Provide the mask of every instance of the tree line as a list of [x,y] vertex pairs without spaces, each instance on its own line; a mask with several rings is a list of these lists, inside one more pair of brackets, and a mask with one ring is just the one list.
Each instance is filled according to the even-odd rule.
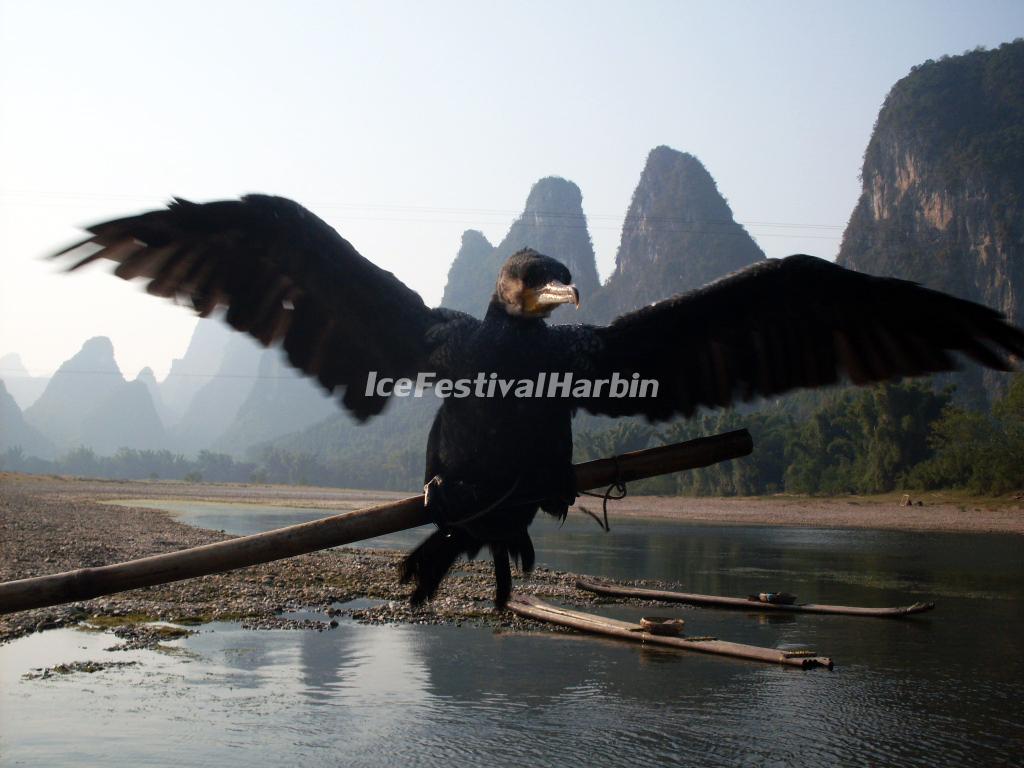
[[410,490],[422,484],[413,479],[408,456],[400,455],[384,458],[370,457],[357,461],[327,462],[310,453],[269,448],[260,451],[256,460],[240,460],[228,454],[202,450],[193,459],[167,450],[143,450],[124,448],[109,456],[98,455],[93,449],[83,446],[72,450],[53,461],[25,455],[17,446],[0,454],[0,471],[131,480],[179,480],[189,482],[267,483],[330,486],[387,490]]
[[996,495],[1024,488],[1024,373],[1013,376],[1007,392],[987,411],[972,410],[954,402],[952,388],[936,391],[925,381],[890,383],[862,389],[842,389],[822,394],[808,392],[752,411],[733,410],[704,413],[697,418],[660,427],[627,420],[607,430],[579,434],[575,442],[577,462],[746,427],[751,431],[755,447],[752,455],[709,467],[639,482],[634,492],[675,495],[718,496],[787,493],[818,495],[866,494],[905,490],[963,489],[977,494]]
[[[923,381],[889,383],[869,388],[798,394],[758,408],[708,412],[688,420],[653,426],[637,420],[622,420],[609,427],[579,431],[575,438],[575,461],[583,461],[746,427],[752,432],[755,448],[751,456],[684,473],[650,479],[633,485],[633,493],[718,496],[787,493],[826,495],[882,493],[895,490],[964,489],[977,494],[995,495],[1024,488],[1024,373],[1013,376],[1007,391],[988,411],[974,410],[954,403],[951,389],[936,391]],[[416,490],[422,485],[423,446],[408,446],[374,455],[357,454],[331,459],[270,446],[262,449],[250,460],[240,460],[223,453],[203,451],[193,458],[163,450],[123,449],[104,457],[82,446],[52,461],[27,456],[17,447],[0,454],[0,470],[124,479],[164,479],[189,481],[303,484],[389,490]]]

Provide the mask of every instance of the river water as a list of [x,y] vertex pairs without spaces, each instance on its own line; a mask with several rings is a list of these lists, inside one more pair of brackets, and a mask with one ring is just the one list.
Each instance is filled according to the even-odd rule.
[[[5,765],[425,765],[724,765],[1021,765],[1024,750],[1024,561],[1020,537],[741,526],[682,525],[658,521],[614,521],[610,535],[582,517],[562,527],[543,519],[533,527],[539,562],[554,568],[614,578],[649,578],[676,582],[687,591],[728,595],[775,589],[795,592],[802,601],[879,606],[935,599],[937,611],[904,621],[806,615],[766,616],[745,612],[669,607],[654,612],[684,616],[688,632],[770,647],[807,646],[836,660],[836,669],[806,671],[635,646],[581,635],[502,632],[470,627],[362,626],[347,621],[334,631],[244,631],[234,624],[206,624],[197,635],[171,643],[175,652],[105,652],[115,637],[67,629],[37,634],[0,647],[0,761]],[[319,516],[323,511],[241,505],[159,501],[188,523],[246,534]],[[139,661],[139,666],[34,681],[21,678],[30,669],[79,659]],[[407,547],[424,535],[420,530],[375,541],[378,546]],[[604,614],[633,619],[653,609],[605,606]]]

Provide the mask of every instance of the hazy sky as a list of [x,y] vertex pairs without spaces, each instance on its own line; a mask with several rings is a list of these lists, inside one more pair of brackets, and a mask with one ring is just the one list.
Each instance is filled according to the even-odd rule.
[[623,216],[649,150],[660,143],[693,153],[706,164],[735,213],[770,257],[804,251],[832,258],[859,191],[858,172],[873,122],[886,93],[914,64],[981,45],[992,47],[1024,34],[1024,2],[487,2],[140,2],[0,2],[0,354],[17,351],[33,373],[50,372],[92,335],[109,335],[127,376],[150,364],[162,378],[172,358],[183,353],[196,320],[185,309],[159,301],[97,269],[67,277],[39,257],[76,237],[76,226],[158,205],[174,194],[200,201],[258,191],[292,196],[328,220],[361,251],[437,304],[463,229],[479,228],[495,243],[503,236],[537,178],[558,174],[580,185],[602,277],[611,271]]

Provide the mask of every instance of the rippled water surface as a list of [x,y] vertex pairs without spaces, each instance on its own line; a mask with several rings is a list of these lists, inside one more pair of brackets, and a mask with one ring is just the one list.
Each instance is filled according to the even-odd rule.
[[[963,765],[1020,764],[1024,748],[1024,601],[1024,540],[1008,536],[679,525],[661,522],[614,522],[609,536],[582,518],[563,527],[541,520],[534,527],[539,561],[554,568],[620,578],[646,577],[674,581],[691,591],[730,595],[785,588],[807,601],[881,606],[935,598],[939,610],[914,620],[894,621],[806,615],[774,616],[676,607],[657,610],[686,617],[688,632],[765,646],[807,645],[836,659],[836,671],[803,671],[691,654],[654,650],[583,636],[491,632],[486,629],[420,626],[368,627],[346,622],[333,632],[245,631],[232,624],[205,625],[198,635],[172,643],[177,652],[105,652],[115,637],[72,630],[50,631],[0,647],[0,763],[15,765],[429,765]],[[220,504],[160,502],[190,523],[247,534],[323,515],[321,511]],[[77,659],[141,661],[139,666],[30,682],[21,678],[27,670]],[[418,530],[375,541],[378,546],[408,546],[424,534]],[[605,614],[635,618],[652,610],[606,606]]]

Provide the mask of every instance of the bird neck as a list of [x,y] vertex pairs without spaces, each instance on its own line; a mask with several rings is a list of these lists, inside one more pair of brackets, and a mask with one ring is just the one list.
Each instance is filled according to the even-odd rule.
[[527,317],[510,314],[506,309],[504,304],[495,292],[492,297],[485,315],[485,322],[493,324],[501,324],[524,328],[544,325],[544,318],[540,317]]

